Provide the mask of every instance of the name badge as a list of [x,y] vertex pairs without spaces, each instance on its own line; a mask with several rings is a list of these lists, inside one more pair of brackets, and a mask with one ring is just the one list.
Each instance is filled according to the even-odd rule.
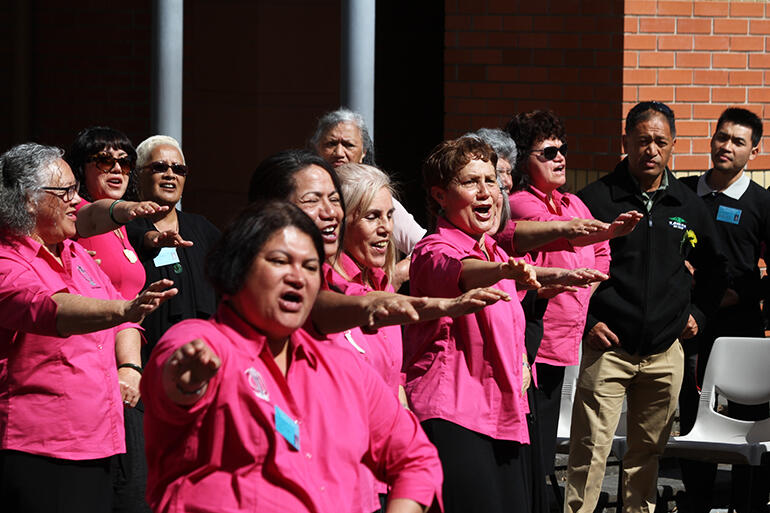
[[739,224],[740,219],[742,210],[728,207],[720,204],[717,214],[716,219],[719,221],[726,222],[732,224]]
[[297,422],[290,418],[277,404],[275,407],[275,423],[276,429],[289,443],[294,448],[299,451],[300,449],[299,428]]
[[162,267],[168,265],[175,264],[180,262],[176,249],[176,248],[165,247],[160,250],[158,255],[153,259],[153,262],[156,267]]

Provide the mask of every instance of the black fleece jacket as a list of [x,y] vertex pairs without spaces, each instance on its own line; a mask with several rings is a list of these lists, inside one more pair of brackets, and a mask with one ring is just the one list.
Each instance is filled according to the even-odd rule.
[[[631,234],[610,240],[611,254],[610,278],[599,286],[590,301],[586,333],[598,322],[603,322],[619,337],[621,347],[630,354],[647,355],[660,353],[669,348],[682,332],[691,313],[700,327],[705,325],[706,316],[713,314],[717,309],[728,282],[726,259],[721,253],[715,226],[701,199],[681,183],[667,170],[669,186],[656,194],[650,214],[645,208],[639,187],[628,171],[628,163],[626,158],[616,166],[614,171],[581,190],[578,195],[588,207],[595,218],[609,223],[624,211],[636,210],[645,215]],[[695,281],[685,265],[687,259],[695,269]]]

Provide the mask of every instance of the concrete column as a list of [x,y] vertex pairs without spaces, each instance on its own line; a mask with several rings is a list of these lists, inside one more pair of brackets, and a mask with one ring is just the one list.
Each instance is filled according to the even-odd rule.
[[183,33],[184,11],[183,0],[153,0],[153,50],[152,89],[152,133],[172,136],[182,144],[183,67]]
[[374,91],[375,57],[375,16],[376,0],[342,0],[341,67],[341,104],[362,115],[370,131],[370,135],[374,138]]

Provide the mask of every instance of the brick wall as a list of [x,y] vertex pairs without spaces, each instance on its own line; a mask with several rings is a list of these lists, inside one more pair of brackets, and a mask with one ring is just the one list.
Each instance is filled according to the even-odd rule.
[[[657,1],[647,0],[561,2],[554,0],[531,2],[503,0],[446,0],[445,77],[445,136],[452,137],[483,126],[500,127],[516,112],[540,108],[552,109],[564,118],[570,145],[570,184],[575,190],[612,168],[621,156],[621,135],[625,114],[637,101],[656,99],[670,104],[677,114],[678,140],[672,167],[678,170],[702,170],[709,167],[709,140],[715,120],[727,105],[745,105],[762,117],[770,114],[770,92],[764,87],[770,79],[770,57],[764,53],[770,44],[770,7],[763,2],[745,1],[717,2],[698,0]],[[751,170],[770,170],[770,156],[761,156],[751,163]],[[754,178],[764,184],[763,173],[754,173]]]
[[[770,114],[770,92],[765,86],[770,83],[770,56],[765,53],[770,46],[770,6],[764,2],[744,1],[672,1],[626,0],[624,22],[623,89],[623,115],[638,101],[654,99],[668,103],[676,112],[678,139],[672,165],[676,170],[701,170],[710,167],[709,141],[719,115],[727,106],[736,105],[748,108],[763,118]],[[762,155],[748,164],[751,170],[770,170],[770,155]],[[765,124],[766,133],[770,124]]]

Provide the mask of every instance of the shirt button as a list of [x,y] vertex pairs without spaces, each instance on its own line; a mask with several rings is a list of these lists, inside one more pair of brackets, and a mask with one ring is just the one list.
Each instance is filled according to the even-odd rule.
[[98,344],[97,346],[98,350],[102,350],[103,349],[103,345],[102,344]]
[[325,488],[326,490],[325,486],[321,486],[320,489],[321,492],[325,492]]
[[311,453],[307,452],[306,454],[306,458],[309,459],[313,458],[312,457]]

